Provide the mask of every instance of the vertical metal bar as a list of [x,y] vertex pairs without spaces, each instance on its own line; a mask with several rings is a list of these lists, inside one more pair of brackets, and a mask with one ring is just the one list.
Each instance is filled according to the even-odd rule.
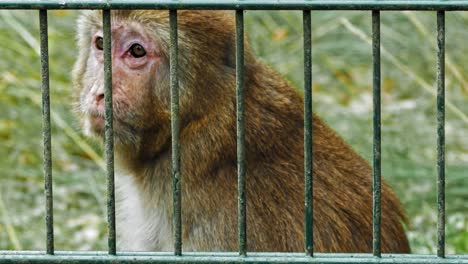
[[170,10],[170,75],[171,97],[171,118],[172,140],[172,166],[173,188],[173,219],[174,245],[174,251],[175,255],[180,256],[182,253],[181,228],[181,203],[180,180],[180,151],[179,134],[180,130],[179,109],[179,98],[178,75],[178,39],[177,16],[177,10]]
[[238,224],[239,246],[239,254],[242,256],[246,256],[247,251],[246,216],[246,206],[245,183],[246,170],[245,147],[245,138],[244,115],[245,106],[244,89],[244,10],[236,10],[236,89],[237,111],[237,154],[238,176]]
[[50,105],[49,73],[48,35],[48,23],[47,10],[39,10],[40,26],[41,58],[42,72],[41,74],[42,78],[42,112],[43,134],[43,144],[44,150],[43,166],[45,182],[46,212],[46,250],[47,254],[54,254],[54,239],[53,216],[53,194],[52,171],[51,137]]
[[114,174],[114,152],[113,119],[112,86],[112,60],[111,37],[111,15],[110,10],[106,9],[103,12],[103,39],[104,61],[105,95],[105,151],[107,168],[108,190],[108,201],[107,205],[108,209],[108,230],[109,234],[108,239],[109,254],[114,255],[116,254],[116,238],[115,215],[115,197]]
[[311,22],[311,10],[303,10],[304,58],[304,94],[305,92],[304,101],[304,163],[305,185],[305,251],[308,256],[313,256],[313,186],[312,171],[313,167],[312,158],[313,153],[312,148],[312,63]]
[[446,216],[445,207],[445,11],[438,11],[437,14],[437,170],[438,174],[437,187],[438,222],[437,227],[437,253],[438,257],[445,257],[445,220]]
[[373,117],[373,255],[377,257],[381,257],[381,68],[380,45],[380,11],[374,10],[372,13],[372,36],[373,58],[373,66],[374,70],[373,75],[373,102],[374,106]]

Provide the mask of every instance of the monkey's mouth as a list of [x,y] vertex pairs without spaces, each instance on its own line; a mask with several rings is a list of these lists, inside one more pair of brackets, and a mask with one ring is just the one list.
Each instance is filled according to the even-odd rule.
[[85,130],[98,134],[104,133],[103,132],[105,128],[105,118],[104,113],[102,113],[97,111],[95,112],[88,113],[87,120],[88,120],[86,125],[85,126]]
[[[106,123],[106,119],[104,113],[93,113],[88,116],[89,124],[88,122],[90,131],[96,134],[101,135],[105,132]],[[119,127],[120,123],[116,118],[114,114],[113,124],[114,132],[118,132],[117,131]]]
[[89,117],[91,125],[94,129],[99,128],[104,128],[105,122],[105,118],[103,116],[99,115],[92,115]]
[[[90,108],[85,114],[83,126],[84,133],[89,136],[96,136],[99,138],[104,139],[104,136],[106,128],[106,119],[104,111],[100,111],[94,108]],[[123,120],[117,115],[119,113],[113,112],[113,128],[114,136],[118,136],[123,131],[127,130],[131,130],[131,125],[127,123]]]

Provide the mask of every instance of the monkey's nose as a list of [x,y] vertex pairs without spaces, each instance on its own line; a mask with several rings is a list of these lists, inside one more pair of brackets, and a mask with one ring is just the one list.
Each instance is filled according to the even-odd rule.
[[99,94],[95,96],[95,101],[96,105],[97,105],[101,104],[104,99],[104,94]]

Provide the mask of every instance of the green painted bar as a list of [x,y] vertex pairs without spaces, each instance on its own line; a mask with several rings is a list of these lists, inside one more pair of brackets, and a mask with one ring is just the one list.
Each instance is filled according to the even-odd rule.
[[52,170],[51,134],[50,104],[49,69],[48,35],[48,19],[47,10],[39,10],[40,28],[41,62],[42,92],[42,108],[43,140],[43,167],[45,183],[46,211],[46,250],[47,254],[54,254],[54,239],[53,216],[53,193]]
[[107,188],[108,196],[107,206],[108,214],[108,230],[109,234],[108,239],[109,254],[114,255],[116,254],[116,237],[115,214],[115,197],[114,174],[114,146],[113,123],[112,88],[112,69],[111,46],[111,17],[110,10],[103,10],[103,33],[104,67],[105,89],[105,154],[107,169],[107,176],[108,184]]
[[[194,252],[186,251],[182,257],[174,256],[173,252],[151,252],[119,251],[117,257],[128,257],[132,256],[139,257],[145,257],[164,258],[168,257],[183,258],[200,258],[213,257],[229,259],[234,259],[239,257],[238,252]],[[376,262],[380,262],[381,259],[375,257],[370,253],[319,253],[315,252],[314,256],[322,261],[327,261],[331,260],[336,261],[340,261],[337,259],[372,259]],[[438,260],[444,261],[444,260],[432,254],[388,254],[384,253],[382,255],[382,261],[385,262],[389,259],[394,259],[398,264],[402,259],[406,259],[412,262],[419,261],[424,262]],[[242,259],[265,258],[272,258],[276,257],[283,258],[306,258],[313,262],[313,259],[307,256],[305,256],[303,252],[249,252],[248,257],[242,257]],[[107,256],[109,252],[101,251],[55,251],[55,256],[85,256],[96,257]],[[0,251],[0,259],[3,257],[12,255],[17,256],[40,256],[47,254],[43,251]],[[461,263],[468,255],[466,254],[452,254],[445,257],[450,261],[458,261]]]
[[237,10],[236,13],[236,90],[237,112],[237,158],[238,180],[238,219],[239,253],[242,256],[246,256],[247,252],[246,216],[246,197],[245,193],[246,169],[245,146],[244,107],[245,109],[244,90],[244,10]]
[[468,1],[464,0],[420,0],[416,1],[400,0],[316,0],[312,1],[306,0],[219,0],[215,1],[205,0],[160,0],[156,1],[152,0],[121,0],[105,1],[85,0],[81,1],[71,0],[0,0],[0,9],[211,9],[262,10],[366,10],[445,10],[449,11],[458,10],[468,10]]
[[374,107],[373,114],[373,255],[377,257],[381,257],[381,68],[380,45],[380,11],[372,11],[372,38],[373,60],[373,103]]
[[438,174],[437,185],[437,204],[438,212],[437,235],[437,254],[440,258],[445,256],[445,221],[446,217],[445,206],[445,14],[442,10],[437,13],[437,170]]
[[179,99],[178,70],[178,43],[177,10],[170,10],[170,76],[171,98],[171,105],[172,155],[172,167],[173,189],[173,221],[174,243],[174,254],[179,257],[182,253],[181,214],[181,203],[180,180],[180,145],[179,141],[180,135]]
[[312,258],[296,253],[249,253],[249,256],[240,256],[233,254],[197,253],[187,253],[182,256],[175,256],[169,253],[163,254],[144,254],[136,252],[128,253],[116,256],[109,255],[105,252],[66,252],[62,253],[57,251],[55,255],[39,254],[24,254],[18,251],[18,254],[0,254],[0,261],[2,264],[19,263],[23,264],[30,263],[41,264],[52,263],[62,264],[97,263],[112,263],[116,264],[121,263],[175,263],[184,264],[193,263],[206,264],[211,263],[215,264],[246,263],[291,263],[304,264],[308,263],[321,264],[374,264],[378,263],[385,264],[468,264],[467,255],[449,256],[445,258],[439,258],[433,255],[382,255],[382,258],[376,258],[369,254],[317,254]]
[[311,10],[303,11],[304,57],[304,163],[305,185],[305,251],[308,256],[313,256],[313,190],[313,169],[312,122],[312,52],[311,29]]

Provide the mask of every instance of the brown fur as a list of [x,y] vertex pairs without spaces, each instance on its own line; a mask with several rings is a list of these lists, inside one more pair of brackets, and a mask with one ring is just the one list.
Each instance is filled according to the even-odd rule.
[[[237,247],[237,190],[234,41],[234,19],[229,13],[220,11],[179,11],[179,27],[181,106],[182,206],[183,244],[194,250],[202,251],[217,250],[235,251]],[[258,61],[246,44],[245,58],[247,182],[246,186],[248,247],[249,251],[304,251],[303,97],[277,73]],[[314,232],[315,252],[372,252],[372,191],[371,166],[315,115],[313,121]],[[132,175],[143,193],[152,196],[156,206],[166,204],[166,208],[171,208],[171,191],[169,89],[168,75],[158,81],[164,83],[164,89],[153,92],[150,97],[144,96],[142,88],[137,88],[130,102],[138,116],[132,131],[139,140],[130,140],[116,127],[118,161],[123,171]],[[382,252],[410,252],[402,224],[404,215],[398,200],[387,185],[383,183],[382,198]],[[168,11],[114,11],[112,21],[135,21],[152,33],[155,41],[162,49],[165,67],[168,67]],[[89,46],[89,36],[95,28],[99,28],[101,19],[98,12],[84,14],[79,35],[81,54],[74,74],[76,89],[82,91]],[[171,209],[165,209],[170,216]]]

